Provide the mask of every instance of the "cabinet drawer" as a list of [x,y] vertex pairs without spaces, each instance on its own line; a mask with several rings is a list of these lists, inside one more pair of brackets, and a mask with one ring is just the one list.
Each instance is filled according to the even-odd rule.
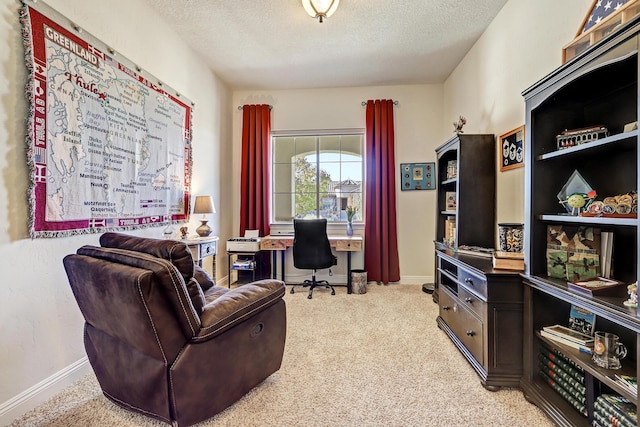
[[459,269],[458,275],[459,283],[465,287],[473,293],[477,295],[486,301],[487,297],[487,281],[486,277],[479,275],[474,274],[468,271],[463,269]]
[[480,364],[484,365],[483,354],[483,324],[481,320],[477,318],[455,297],[445,290],[439,294],[440,302],[440,315],[445,322],[467,349],[472,353],[474,357]]
[[484,318],[486,303],[480,297],[473,293],[469,292],[466,288],[460,287],[458,293],[458,298],[461,303],[467,308],[478,315],[480,318]]
[[263,239],[260,243],[260,249],[263,250],[285,250],[287,246],[286,244],[286,240],[284,239]]

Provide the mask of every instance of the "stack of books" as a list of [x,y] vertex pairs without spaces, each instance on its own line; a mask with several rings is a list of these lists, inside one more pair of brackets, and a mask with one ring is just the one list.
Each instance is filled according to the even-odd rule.
[[558,350],[542,345],[538,356],[539,360],[539,369],[538,373],[543,380],[565,400],[571,404],[579,413],[586,417],[587,415],[587,403],[584,370],[577,365]]
[[638,386],[637,381],[637,377],[626,375],[616,374],[609,377],[618,384],[633,396],[637,395]]
[[234,260],[232,267],[233,270],[253,270],[255,267],[255,262],[251,260],[240,259],[235,261]]
[[519,271],[524,271],[525,267],[524,260],[524,254],[520,252],[515,252],[495,251],[493,254],[493,269],[501,269]]
[[635,427],[637,424],[637,409],[635,405],[627,399],[621,396],[613,394],[603,394],[598,396],[594,404],[594,425],[603,427],[612,425],[617,426],[624,426]]
[[585,353],[591,354],[594,342],[593,336],[588,335],[561,325],[555,325],[551,326],[546,326],[539,332],[542,336],[556,342],[579,350]]

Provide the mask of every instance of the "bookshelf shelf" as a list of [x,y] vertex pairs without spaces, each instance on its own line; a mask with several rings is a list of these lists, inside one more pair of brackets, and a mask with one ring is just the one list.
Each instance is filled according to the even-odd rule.
[[[555,213],[561,210],[556,196],[576,169],[598,194],[597,200],[638,190],[638,130],[623,132],[627,124],[638,121],[638,90],[640,31],[640,20],[582,55],[579,62],[572,61],[556,70],[525,91],[526,121],[525,232],[524,310],[523,373],[520,385],[526,397],[541,408],[557,425],[590,426],[598,412],[596,401],[600,395],[619,394],[637,405],[639,398],[611,378],[615,373],[637,377],[640,346],[640,320],[637,309],[622,304],[628,298],[626,286],[618,286],[610,296],[586,295],[571,289],[567,283],[576,270],[566,267],[567,277],[563,279],[549,277],[549,273],[557,276],[558,258],[547,254],[547,250],[558,250],[558,229],[570,236],[572,231],[586,226],[607,236],[605,242],[612,242],[611,278],[629,284],[638,281],[638,217],[597,217],[577,216]],[[622,370],[609,370],[598,367],[589,355],[541,336],[539,331],[546,326],[559,324],[567,326],[572,305],[591,311],[596,315],[596,330],[617,334],[629,353],[622,363]],[[549,347],[558,350],[573,364],[584,370],[586,393],[584,415],[571,404],[539,374],[538,355]],[[611,135],[585,144],[558,150],[556,136],[566,129],[582,129],[595,125],[605,126]],[[600,252],[601,245],[594,243],[592,250]]]
[[638,222],[637,218],[627,218],[605,217],[592,217],[574,216],[559,214],[543,214],[538,216],[541,221],[552,222],[572,223],[598,226],[613,225],[636,227],[638,226]]

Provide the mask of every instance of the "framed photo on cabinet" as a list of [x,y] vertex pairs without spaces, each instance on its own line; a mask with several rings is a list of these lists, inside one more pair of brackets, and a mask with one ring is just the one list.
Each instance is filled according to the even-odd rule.
[[525,166],[524,165],[524,134],[525,126],[524,125],[515,129],[500,136],[498,140],[500,156],[500,171],[505,171]]

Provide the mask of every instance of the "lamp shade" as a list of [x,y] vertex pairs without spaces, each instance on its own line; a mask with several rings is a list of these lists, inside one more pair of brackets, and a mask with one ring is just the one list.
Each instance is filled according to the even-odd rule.
[[336,10],[339,4],[339,0],[302,0],[303,6],[307,12],[311,17],[318,18],[319,22],[323,22],[324,18],[330,17]]
[[196,196],[196,200],[195,200],[193,213],[198,214],[203,213],[201,214],[216,213],[216,211],[212,196]]

